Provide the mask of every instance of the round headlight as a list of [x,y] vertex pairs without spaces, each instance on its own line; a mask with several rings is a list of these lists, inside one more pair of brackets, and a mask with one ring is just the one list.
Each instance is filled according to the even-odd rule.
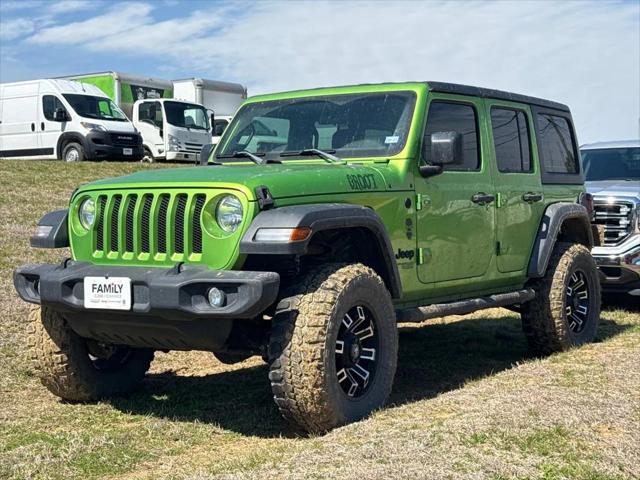
[[226,232],[229,233],[236,231],[243,218],[243,208],[239,199],[232,195],[228,195],[219,200],[216,210],[216,220],[221,229]]
[[96,209],[94,200],[91,198],[86,198],[82,203],[79,210],[79,218],[80,222],[85,229],[90,229],[95,221],[95,217]]

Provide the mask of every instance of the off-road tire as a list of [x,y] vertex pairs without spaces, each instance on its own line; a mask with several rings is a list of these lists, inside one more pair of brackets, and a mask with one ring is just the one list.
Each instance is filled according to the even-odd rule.
[[[62,155],[62,159],[66,162],[72,163],[73,162],[82,162],[85,158],[85,154],[84,149],[82,145],[76,142],[71,142],[66,144],[63,150]],[[76,156],[70,155],[72,151],[76,151]]]
[[132,348],[126,359],[116,370],[102,371],[96,368],[89,357],[86,340],[75,333],[70,327],[62,315],[48,308],[33,307],[29,317],[29,347],[36,372],[44,386],[55,395],[69,401],[82,402],[94,401],[98,399],[124,395],[135,389],[149,368],[154,356],[153,350]]
[[[391,390],[396,369],[398,343],[395,313],[390,295],[383,281],[375,271],[361,264],[342,265],[328,264],[317,268],[300,280],[287,297],[280,299],[273,321],[268,354],[270,365],[269,377],[275,402],[281,413],[293,426],[312,433],[321,433],[340,425],[361,419],[384,404]],[[362,305],[375,317],[378,339],[377,362],[373,379],[362,395],[356,398],[349,398],[338,382],[336,370],[336,339],[346,314],[358,305]]]
[[[555,247],[544,276],[532,285],[537,294],[535,299],[523,305],[521,314],[524,332],[531,350],[537,354],[546,355],[590,342],[595,338],[599,319],[601,296],[597,268],[588,248],[580,244],[559,242]],[[577,333],[570,328],[570,322],[567,315],[567,289],[572,276],[577,271],[582,272],[587,285],[588,297],[588,311],[584,325],[581,331]]]

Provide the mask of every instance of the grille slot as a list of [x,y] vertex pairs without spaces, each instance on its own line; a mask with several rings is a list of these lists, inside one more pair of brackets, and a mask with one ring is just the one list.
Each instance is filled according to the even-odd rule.
[[151,208],[153,200],[153,196],[148,194],[143,196],[143,204],[141,216],[141,252],[146,253],[150,252],[150,219]]
[[121,202],[122,198],[120,194],[113,197],[113,205],[111,213],[110,232],[111,248],[109,249],[113,252],[119,251],[119,214]]
[[193,252],[195,253],[202,253],[202,231],[201,222],[202,210],[204,206],[206,197],[203,195],[196,195],[195,200],[195,205],[193,213],[193,223],[192,232]]
[[633,229],[633,214],[635,206],[633,202],[620,200],[610,203],[605,198],[594,198],[594,212],[595,216],[594,223],[604,227],[604,246],[611,246],[618,245],[628,238]]
[[177,204],[175,218],[175,253],[184,253],[184,242],[185,212],[187,200],[187,196],[183,194],[179,194],[177,198]]
[[[137,258],[142,254],[152,255],[146,259],[160,262],[188,260],[190,254],[202,254],[204,247],[205,233],[202,227],[202,217],[207,198],[205,193],[179,191],[175,193],[162,193],[100,194],[97,199],[98,216],[94,233],[95,256],[99,257],[107,253],[110,258],[121,258],[128,261]],[[157,253],[163,256],[156,257]]]
[[157,249],[159,253],[167,253],[166,242],[167,216],[169,201],[169,195],[161,195],[160,205],[158,215],[158,219],[157,234],[158,242]]
[[100,196],[98,200],[98,220],[96,228],[96,250],[100,251],[104,251],[104,219],[106,203],[106,196]]
[[132,195],[129,199],[127,207],[125,223],[125,252],[134,252],[134,214],[137,201],[137,195]]

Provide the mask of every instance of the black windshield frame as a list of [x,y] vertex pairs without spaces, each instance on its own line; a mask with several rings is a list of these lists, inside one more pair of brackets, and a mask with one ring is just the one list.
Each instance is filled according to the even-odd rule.
[[586,181],[629,180],[640,181],[640,147],[612,147],[614,148],[590,149],[585,149],[581,150],[581,159]]
[[[246,150],[276,160],[318,160],[317,156],[289,155],[281,157],[281,153],[315,148],[330,152],[341,158],[382,158],[395,156],[404,149],[410,135],[416,108],[417,93],[409,90],[333,94],[251,102],[242,106],[225,132],[216,155],[228,155],[236,151]],[[352,141],[339,145],[334,145],[338,131],[347,133],[344,137]],[[270,149],[261,149],[261,144],[275,145]],[[251,138],[244,143],[239,142],[247,135]],[[295,144],[296,135],[304,140]],[[327,133],[320,134],[320,127]],[[250,143],[257,138],[254,146]]]

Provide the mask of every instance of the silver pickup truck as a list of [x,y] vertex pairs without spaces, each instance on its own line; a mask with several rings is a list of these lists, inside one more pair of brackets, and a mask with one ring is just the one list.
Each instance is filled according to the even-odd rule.
[[594,248],[592,252],[600,271],[602,289],[603,293],[626,293],[640,298],[640,139],[631,141],[601,142],[581,146],[581,151],[587,191],[594,196],[594,222],[604,228],[604,241],[602,245]]

